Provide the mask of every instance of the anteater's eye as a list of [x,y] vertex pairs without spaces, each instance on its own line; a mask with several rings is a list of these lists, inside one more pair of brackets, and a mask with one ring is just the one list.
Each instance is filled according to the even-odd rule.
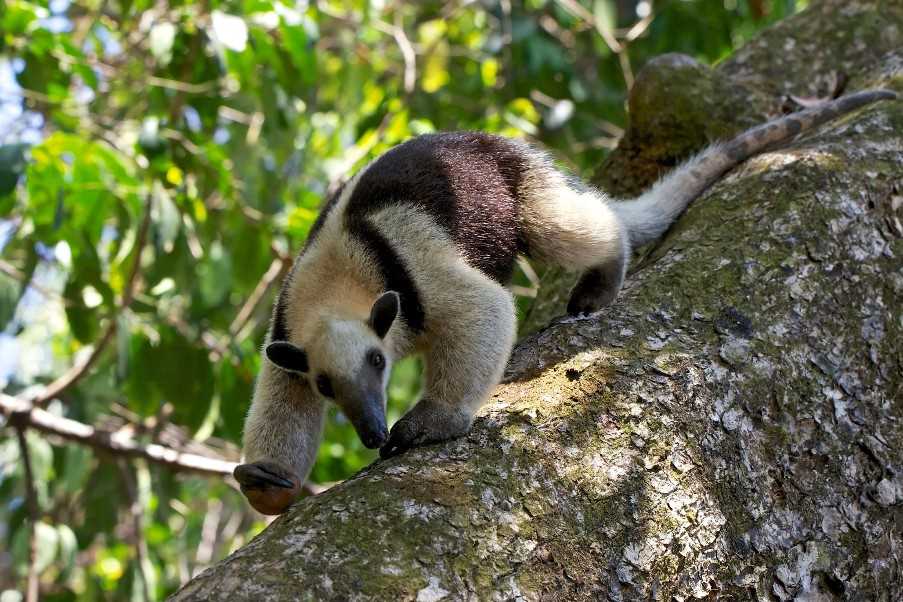
[[329,377],[323,374],[321,374],[316,377],[316,385],[318,390],[324,397],[334,398],[334,392]]
[[367,359],[371,366],[378,369],[382,369],[385,365],[385,356],[378,350],[374,349],[369,351],[367,355]]

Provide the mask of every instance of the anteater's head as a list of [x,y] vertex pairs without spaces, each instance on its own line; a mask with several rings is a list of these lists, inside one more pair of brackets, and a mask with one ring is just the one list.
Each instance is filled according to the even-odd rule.
[[265,349],[268,360],[280,368],[298,374],[309,381],[310,385],[318,394],[335,402],[351,422],[366,447],[377,448],[384,444],[388,436],[385,413],[386,403],[386,389],[392,358],[384,339],[399,312],[400,303],[398,293],[388,291],[376,299],[367,320],[324,318],[317,324],[303,348],[288,341],[272,341]]

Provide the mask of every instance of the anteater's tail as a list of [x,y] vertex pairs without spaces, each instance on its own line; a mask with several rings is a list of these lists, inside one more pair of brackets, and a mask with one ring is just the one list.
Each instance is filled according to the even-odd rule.
[[870,90],[849,95],[763,124],[745,132],[728,142],[714,144],[669,173],[649,190],[636,199],[613,203],[612,207],[629,230],[631,243],[634,247],[659,238],[692,201],[730,169],[767,148],[788,141],[797,135],[839,116],[876,101],[898,98],[894,92],[886,90]]

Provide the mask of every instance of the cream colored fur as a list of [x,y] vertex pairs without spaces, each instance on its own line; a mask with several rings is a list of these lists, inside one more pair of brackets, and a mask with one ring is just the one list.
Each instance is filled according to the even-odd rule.
[[611,208],[621,221],[629,235],[631,246],[638,246],[659,238],[696,197],[710,184],[710,174],[723,172],[736,163],[724,153],[724,144],[713,144],[697,155],[691,158],[670,172],[639,197],[631,200],[613,202]]
[[629,251],[629,236],[605,195],[589,187],[579,191],[569,184],[567,178],[541,153],[532,149],[524,148],[529,154],[530,166],[525,175],[521,187],[520,217],[532,255],[537,259],[572,270],[581,270],[596,267],[614,257],[626,256]]

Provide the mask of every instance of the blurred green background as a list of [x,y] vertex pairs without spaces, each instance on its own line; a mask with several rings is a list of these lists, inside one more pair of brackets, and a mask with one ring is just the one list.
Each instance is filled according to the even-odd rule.
[[[588,176],[617,141],[625,124],[625,95],[637,69],[655,55],[678,50],[713,64],[761,28],[805,6],[800,0],[496,0],[446,2],[257,0],[36,0],[6,0],[0,6],[0,374],[6,401],[37,399],[53,418],[66,417],[109,434],[93,447],[31,429],[24,429],[34,493],[29,490],[15,419],[3,424],[0,459],[0,602],[23,599],[30,565],[46,600],[160,600],[196,573],[248,541],[265,523],[225,479],[188,472],[103,449],[117,437],[235,461],[274,293],[328,193],[373,156],[414,135],[439,130],[477,129],[537,140],[576,173]],[[333,411],[311,480],[324,484],[345,479],[373,459],[344,419]],[[390,421],[400,416],[419,390],[419,362],[413,358],[397,365],[390,388]]]

